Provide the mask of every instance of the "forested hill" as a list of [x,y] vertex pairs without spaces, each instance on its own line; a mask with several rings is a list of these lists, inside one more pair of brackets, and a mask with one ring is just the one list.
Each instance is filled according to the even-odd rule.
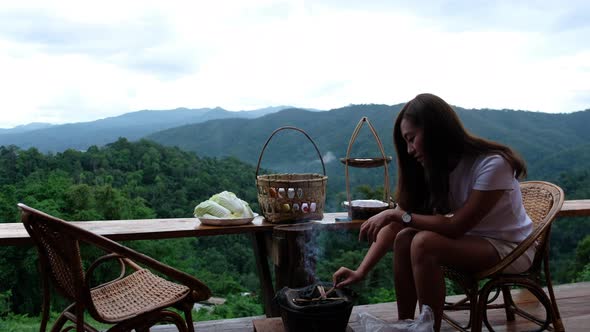
[[[298,127],[306,131],[318,146],[323,156],[329,178],[328,185],[333,193],[342,191],[344,187],[344,167],[338,159],[345,156],[348,143],[355,126],[362,116],[367,116],[376,129],[384,145],[386,154],[394,156],[392,132],[394,120],[403,105],[356,105],[324,112],[312,112],[295,109],[285,110],[256,119],[234,119],[216,120],[169,129],[146,137],[164,145],[177,146],[204,156],[234,156],[241,160],[256,165],[265,141],[276,128],[288,125]],[[455,107],[457,112],[467,129],[475,134],[510,145],[523,155],[529,165],[529,179],[555,180],[564,172],[581,172],[590,169],[590,132],[587,127],[590,122],[590,110],[566,114],[554,114],[508,110],[466,109]],[[301,133],[284,131],[273,137],[262,158],[262,166],[273,170],[289,172],[320,172],[319,159],[310,143]],[[365,157],[378,155],[376,144],[366,125],[353,146],[353,157]],[[351,175],[351,184],[358,185],[362,183],[374,184],[383,183],[383,172],[359,170],[356,176]],[[392,184],[395,178],[395,163],[391,164]]]
[[213,119],[234,118],[253,118],[288,108],[288,106],[278,106],[248,111],[232,112],[219,108],[207,108],[195,109],[179,108],[172,110],[164,110],[158,111],[148,110],[138,111],[94,121],[59,125],[39,124],[31,124],[10,129],[0,129],[0,145],[14,145],[24,149],[33,147],[42,152],[61,152],[67,149],[85,150],[92,145],[101,146],[115,141],[120,137],[124,137],[130,140],[137,140],[147,135],[161,130],[191,123],[198,123]]
[[190,152],[183,151],[177,148],[166,147],[150,141],[131,142],[122,138],[101,148],[93,146],[84,152],[69,150],[55,154],[43,154],[33,148],[24,150],[14,147],[0,147],[0,222],[13,222],[18,220],[16,204],[22,202],[70,220],[96,220],[150,218],[191,217],[195,205],[216,193],[226,190],[233,191],[241,198],[257,206],[255,188],[253,184],[254,168],[234,158],[213,159],[208,157],[201,158]]

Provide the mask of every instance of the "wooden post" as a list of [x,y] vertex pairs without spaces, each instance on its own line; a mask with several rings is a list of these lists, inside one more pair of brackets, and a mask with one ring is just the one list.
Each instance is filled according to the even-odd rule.
[[303,287],[315,282],[316,255],[314,253],[317,244],[314,234],[318,227],[311,224],[298,224],[294,225],[284,225],[275,227],[273,231],[273,243],[272,256],[275,267],[276,287],[276,291],[284,287],[295,288]]
[[256,264],[264,303],[265,313],[267,317],[276,317],[280,315],[277,305],[273,305],[272,300],[274,296],[274,290],[267,258],[268,254],[266,243],[266,237],[271,234],[268,232],[257,232],[252,234],[251,238],[256,259]]

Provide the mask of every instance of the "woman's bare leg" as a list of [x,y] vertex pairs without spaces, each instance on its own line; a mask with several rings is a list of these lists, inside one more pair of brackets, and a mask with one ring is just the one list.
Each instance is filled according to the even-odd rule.
[[359,266],[358,270],[363,272],[365,276],[379,261],[386,253],[391,251],[394,247],[394,241],[399,231],[404,228],[399,224],[393,223],[383,228],[379,231],[377,237],[376,242],[372,243],[370,248],[365,257]]
[[411,250],[412,241],[418,230],[411,228],[406,228],[398,233],[394,245],[394,257],[393,261],[394,275],[394,282],[397,300],[398,317],[400,320],[405,319],[413,319],[414,317],[417,300],[417,294],[412,271]]
[[403,229],[403,226],[397,223],[393,223],[379,230],[376,242],[372,243],[367,253],[358,268],[355,271],[345,267],[340,267],[333,275],[333,282],[336,287],[343,287],[358,282],[366,276],[386,253],[392,251],[394,247],[394,241],[399,231]]
[[475,272],[491,267],[499,261],[499,257],[494,247],[486,240],[480,237],[472,236],[466,236],[456,239],[449,238],[430,231],[422,231],[414,235],[411,246],[411,261],[414,281],[420,305],[426,304],[431,307],[435,316],[434,330],[439,332],[441,323],[445,294],[445,284],[442,266],[447,266],[470,272]]

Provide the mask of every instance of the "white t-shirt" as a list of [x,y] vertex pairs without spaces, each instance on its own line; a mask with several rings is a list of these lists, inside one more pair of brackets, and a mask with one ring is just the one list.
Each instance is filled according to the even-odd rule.
[[450,200],[451,210],[455,211],[464,205],[472,189],[484,191],[493,190],[505,190],[499,201],[486,216],[466,234],[493,238],[518,243],[525,239],[532,231],[533,225],[523,206],[520,185],[510,164],[501,155],[493,154],[494,155],[469,156],[463,157],[456,167],[451,173],[449,178]]

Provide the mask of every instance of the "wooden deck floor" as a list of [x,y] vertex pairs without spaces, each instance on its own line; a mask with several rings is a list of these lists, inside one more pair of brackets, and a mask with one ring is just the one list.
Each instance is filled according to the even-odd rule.
[[[555,287],[557,300],[566,331],[590,331],[590,282],[560,285]],[[196,332],[226,332],[253,331],[253,320],[266,318],[263,316],[199,322],[195,323]],[[387,321],[395,321],[397,317],[395,302],[358,306],[354,307],[349,323],[353,331],[358,331],[360,326],[357,315],[361,312],[367,312],[374,316]],[[497,310],[488,311],[488,316],[496,331],[504,331],[509,332],[531,330],[535,325],[517,316],[516,321],[510,324],[506,323],[503,311]],[[542,313],[543,309],[527,291],[514,291],[514,299],[524,307]],[[169,332],[176,331],[176,328],[169,326],[159,326],[151,330],[161,332]],[[443,322],[442,331],[454,331],[452,327]],[[452,313],[453,317],[460,317],[461,313]],[[282,332],[280,328],[273,331]]]

